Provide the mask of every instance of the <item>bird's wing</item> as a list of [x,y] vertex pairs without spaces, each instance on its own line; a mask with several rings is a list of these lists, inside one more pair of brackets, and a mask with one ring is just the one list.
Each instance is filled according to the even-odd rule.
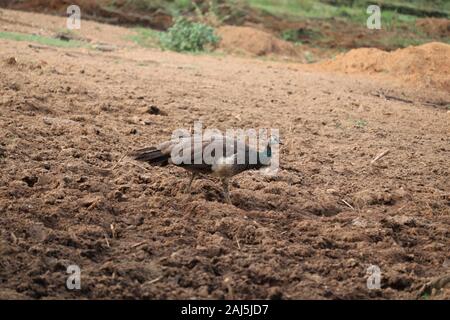
[[[150,150],[156,149],[161,151],[163,155],[170,157],[177,153],[181,156],[182,154],[191,155],[191,159],[201,156],[204,152],[212,150],[212,157],[229,157],[235,154],[244,154],[247,159],[249,154],[255,151],[248,145],[246,141],[239,140],[232,136],[228,136],[218,133],[213,134],[205,135],[196,135],[169,140],[159,144],[157,148],[147,148]],[[221,149],[223,152],[216,155],[214,151],[217,151]]]

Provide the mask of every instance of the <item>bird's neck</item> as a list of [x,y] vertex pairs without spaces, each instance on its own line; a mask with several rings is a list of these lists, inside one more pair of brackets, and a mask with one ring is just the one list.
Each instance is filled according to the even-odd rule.
[[272,150],[270,145],[267,145],[266,148],[258,153],[258,164],[264,166],[266,166],[270,164],[270,160],[272,156]]
[[270,158],[272,155],[272,151],[271,146],[269,143],[266,148],[265,153],[267,156],[268,157]]

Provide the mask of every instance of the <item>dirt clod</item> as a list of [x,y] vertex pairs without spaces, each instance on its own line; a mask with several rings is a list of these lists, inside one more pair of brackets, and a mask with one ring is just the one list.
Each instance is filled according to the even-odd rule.
[[279,39],[267,32],[250,27],[228,26],[218,28],[217,32],[221,39],[220,42],[220,48],[225,51],[230,52],[239,52],[258,56],[274,54],[289,56],[298,56],[299,54],[293,44]]

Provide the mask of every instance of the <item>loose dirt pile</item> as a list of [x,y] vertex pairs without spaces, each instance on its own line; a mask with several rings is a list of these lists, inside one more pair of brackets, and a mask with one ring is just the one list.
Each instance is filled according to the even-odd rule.
[[358,73],[381,74],[396,77],[411,84],[417,84],[450,92],[450,45],[442,43],[433,42],[424,45],[397,50],[393,52],[388,52],[377,49],[370,48],[354,49],[347,53],[339,55],[335,60],[319,63],[318,66],[322,67],[326,70],[339,71],[347,73]]
[[284,56],[298,56],[299,52],[293,44],[279,39],[269,33],[250,27],[228,26],[218,28],[217,33],[221,37],[220,48],[229,53],[244,53],[257,56],[271,55],[274,54]]

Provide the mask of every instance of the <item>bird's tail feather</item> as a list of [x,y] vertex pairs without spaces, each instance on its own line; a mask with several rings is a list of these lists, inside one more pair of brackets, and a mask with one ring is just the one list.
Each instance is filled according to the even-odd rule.
[[136,160],[146,162],[154,166],[164,166],[168,164],[169,156],[164,154],[158,149],[154,147],[147,147],[149,148],[145,148],[137,150],[131,153],[131,157],[132,157]]

